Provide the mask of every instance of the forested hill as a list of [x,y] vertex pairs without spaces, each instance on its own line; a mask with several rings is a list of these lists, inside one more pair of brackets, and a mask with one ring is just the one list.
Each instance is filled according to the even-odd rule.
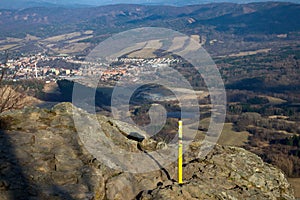
[[21,37],[28,33],[35,36],[44,37],[81,30],[93,30],[99,33],[104,32],[118,31],[120,29],[125,29],[142,26],[162,26],[186,32],[194,30],[202,26],[210,27],[221,32],[231,32],[237,34],[243,34],[250,33],[257,34],[261,33],[268,34],[277,34],[300,30],[300,25],[299,21],[300,15],[300,5],[288,3],[267,3],[235,4],[230,3],[210,4],[180,7],[164,6],[130,5],[118,5],[83,8],[47,7],[31,8],[20,10],[0,10],[0,23],[1,25],[0,36]]

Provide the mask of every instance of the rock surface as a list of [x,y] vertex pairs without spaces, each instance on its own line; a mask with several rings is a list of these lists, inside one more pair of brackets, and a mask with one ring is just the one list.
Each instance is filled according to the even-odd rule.
[[[123,200],[134,199],[175,199],[253,199],[294,199],[292,190],[283,173],[272,166],[263,162],[259,157],[241,148],[216,146],[204,159],[196,159],[201,142],[193,142],[184,156],[184,184],[180,185],[176,183],[177,177],[177,170],[176,163],[171,163],[167,168],[143,174],[134,174],[110,169],[91,155],[82,144],[73,122],[72,113],[73,106],[67,102],[56,106],[51,110],[29,108],[19,111],[6,112],[0,115],[0,199],[47,199],[51,200],[66,199],[77,199],[81,200],[92,199],[98,200],[117,199]],[[97,116],[106,136],[127,151],[152,151],[158,148],[168,148],[165,144],[161,144],[149,139],[141,140],[134,138],[129,138],[130,126],[125,128],[117,127],[123,124],[103,116]],[[134,127],[133,132],[138,131]]]

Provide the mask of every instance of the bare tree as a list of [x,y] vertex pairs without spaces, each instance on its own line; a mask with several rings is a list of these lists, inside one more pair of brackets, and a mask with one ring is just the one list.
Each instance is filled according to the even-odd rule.
[[0,113],[1,113],[8,110],[23,108],[26,103],[26,99],[25,101],[26,94],[24,88],[23,89],[22,85],[12,83],[17,74],[17,71],[9,75],[8,73],[10,69],[10,66],[8,65],[9,55],[7,51],[5,53],[5,60],[1,66],[0,69],[1,73],[0,82]]

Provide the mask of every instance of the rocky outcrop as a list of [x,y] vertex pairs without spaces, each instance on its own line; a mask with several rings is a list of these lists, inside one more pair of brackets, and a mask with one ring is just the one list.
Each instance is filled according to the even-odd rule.
[[[270,165],[265,163],[257,156],[243,149],[232,147],[217,146],[203,159],[197,159],[198,152],[202,142],[193,142],[184,156],[184,184],[180,185],[176,183],[177,177],[176,163],[172,163],[166,168],[143,174],[133,174],[111,169],[106,166],[95,158],[86,150],[76,132],[72,116],[73,105],[66,103],[62,103],[49,110],[34,108],[27,108],[23,110],[7,112],[0,115],[0,199],[96,199],[118,199],[122,200],[135,199],[241,199],[294,199],[290,186],[282,172]],[[139,133],[137,137],[128,137],[133,132],[138,132],[136,128],[103,116],[98,116],[99,121],[106,136],[127,151],[151,151],[158,148],[162,149],[171,148],[164,144],[145,138],[144,133]]]
[[[153,190],[143,192],[140,199],[146,200],[147,199],[211,199],[278,199],[279,197],[282,199],[293,199],[294,197],[289,189],[289,185],[281,171],[265,163],[257,156],[241,148],[216,146],[213,151],[203,160],[193,160],[194,154],[190,152],[190,154],[186,156],[186,163],[184,169],[186,183],[180,185],[173,183],[169,185],[158,187]],[[198,144],[194,147],[198,148]]]

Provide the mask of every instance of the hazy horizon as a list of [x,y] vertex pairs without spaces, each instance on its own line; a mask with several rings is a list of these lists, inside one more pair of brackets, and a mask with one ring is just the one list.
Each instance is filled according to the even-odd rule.
[[[86,1],[80,0],[25,0],[1,0],[0,9],[16,9],[32,7],[38,7],[57,6],[55,5],[62,6],[80,5],[95,6],[107,5],[122,4],[137,4],[160,5],[164,5],[181,6],[197,4],[218,3],[226,2],[229,3],[237,3],[239,4],[257,2],[267,2],[273,0],[84,0]],[[277,2],[283,2],[300,3],[300,0],[281,0]]]

